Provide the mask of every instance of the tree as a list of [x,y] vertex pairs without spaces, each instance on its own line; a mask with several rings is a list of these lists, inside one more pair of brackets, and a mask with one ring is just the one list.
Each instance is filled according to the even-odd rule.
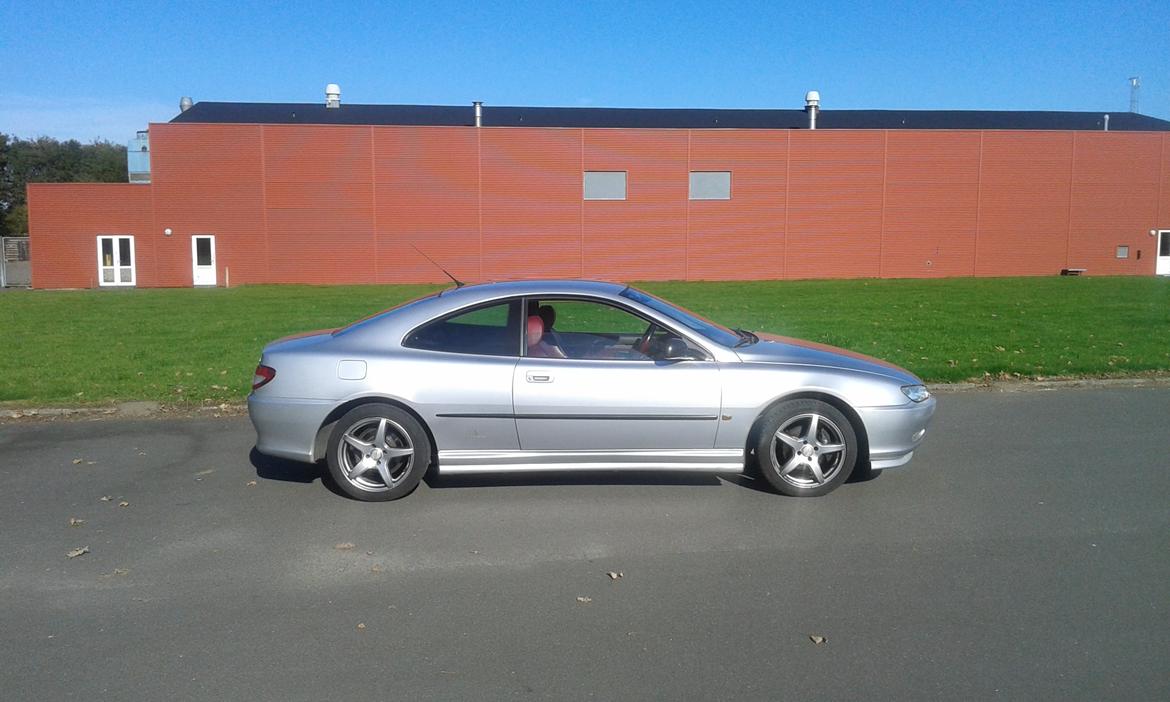
[[24,140],[0,134],[0,234],[15,235],[28,233],[26,187],[28,183],[43,182],[127,182],[126,147],[106,141],[98,141],[84,145],[76,140],[61,141],[48,137]]
[[8,165],[9,139],[6,134],[0,133],[0,235],[8,234],[7,218],[15,199]]

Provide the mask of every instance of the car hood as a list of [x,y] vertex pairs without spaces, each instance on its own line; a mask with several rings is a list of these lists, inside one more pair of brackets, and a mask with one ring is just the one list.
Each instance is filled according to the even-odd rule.
[[848,350],[823,344],[766,333],[758,333],[759,343],[734,349],[743,361],[753,362],[796,364],[838,368],[887,376],[905,384],[920,384],[921,380],[908,371],[888,362]]
[[264,347],[263,352],[268,353],[274,351],[286,351],[313,345],[326,339],[331,338],[336,329],[326,329],[299,333],[284,337],[270,343]]

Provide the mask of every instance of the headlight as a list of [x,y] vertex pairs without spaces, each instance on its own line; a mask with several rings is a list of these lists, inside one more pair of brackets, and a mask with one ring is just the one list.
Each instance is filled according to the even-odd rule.
[[924,385],[907,385],[901,387],[901,391],[912,401],[916,403],[922,402],[930,397],[930,393]]

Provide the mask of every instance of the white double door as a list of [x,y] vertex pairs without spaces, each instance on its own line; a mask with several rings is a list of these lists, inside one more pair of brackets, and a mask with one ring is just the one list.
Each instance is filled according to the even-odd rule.
[[1170,275],[1170,230],[1162,230],[1158,232],[1158,243],[1156,263],[1156,275]]

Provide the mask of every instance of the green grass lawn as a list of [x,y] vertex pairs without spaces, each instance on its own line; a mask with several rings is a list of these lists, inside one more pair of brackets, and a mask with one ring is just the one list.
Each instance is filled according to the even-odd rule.
[[[730,283],[649,283],[638,286],[724,324],[794,336],[844,347],[892,361],[931,381],[954,381],[1006,374],[1023,376],[1120,375],[1170,370],[1170,280],[1151,278],[1049,278],[998,279],[786,281]],[[438,287],[413,285],[336,287],[265,286],[218,289],[5,292],[0,295],[0,333],[5,361],[0,369],[0,400],[20,404],[91,404],[140,398],[174,403],[235,402],[245,397],[261,347],[268,341],[298,331],[338,326]]]

